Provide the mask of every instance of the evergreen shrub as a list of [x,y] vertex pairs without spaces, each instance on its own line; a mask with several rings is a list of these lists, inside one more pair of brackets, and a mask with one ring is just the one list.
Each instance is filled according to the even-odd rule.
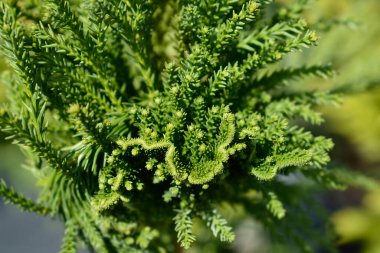
[[317,236],[303,219],[310,214],[298,197],[299,185],[306,180],[330,187],[339,187],[340,183],[328,166],[332,141],[324,136],[317,136],[304,128],[308,124],[317,125],[323,122],[322,115],[313,108],[319,104],[337,104],[338,94],[325,90],[314,91],[292,88],[291,82],[310,76],[324,78],[330,77],[335,73],[329,64],[285,68],[275,67],[288,53],[317,45],[317,33],[310,29],[301,14],[308,1],[297,1],[284,6],[265,0],[88,0],[84,1],[38,0],[32,1],[2,1],[0,5],[0,27],[1,49],[13,70],[2,75],[9,85],[9,103],[0,109],[0,128],[5,135],[24,150],[28,157],[27,167],[38,179],[41,190],[39,199],[35,203],[1,181],[0,194],[5,200],[27,211],[59,218],[65,222],[66,229],[61,253],[76,252],[78,241],[83,241],[92,252],[180,252],[191,247],[197,237],[193,230],[195,220],[201,221],[220,242],[232,242],[235,238],[233,229],[222,215],[222,204],[240,208],[263,224],[275,240],[298,244],[304,251],[313,249],[308,242]]

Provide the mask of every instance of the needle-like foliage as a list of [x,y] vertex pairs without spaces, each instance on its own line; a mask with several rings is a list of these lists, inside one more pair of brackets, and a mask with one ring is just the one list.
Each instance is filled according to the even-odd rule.
[[329,77],[334,73],[329,65],[306,66],[273,70],[273,66],[288,54],[317,44],[317,36],[300,16],[303,1],[285,11],[277,9],[270,1],[256,0],[145,0],[94,0],[77,1],[53,0],[0,2],[0,27],[1,49],[13,70],[9,83],[14,94],[0,112],[0,128],[13,142],[35,155],[31,163],[43,187],[38,205],[0,183],[0,194],[8,201],[26,210],[61,217],[67,227],[61,252],[76,252],[76,242],[81,239],[93,252],[172,252],[180,247],[189,248],[196,239],[193,223],[194,219],[202,220],[214,236],[225,242],[232,242],[235,237],[233,230],[217,210],[221,202],[241,206],[251,215],[259,219],[273,234],[290,241],[302,241],[301,233],[286,233],[286,228],[294,222],[291,214],[303,212],[300,204],[290,200],[294,190],[286,178],[296,175],[330,186],[337,184],[327,167],[332,141],[322,136],[315,136],[303,128],[304,123],[319,124],[324,121],[312,106],[336,102],[337,96],[326,91],[305,91],[287,88],[291,83],[306,76]]

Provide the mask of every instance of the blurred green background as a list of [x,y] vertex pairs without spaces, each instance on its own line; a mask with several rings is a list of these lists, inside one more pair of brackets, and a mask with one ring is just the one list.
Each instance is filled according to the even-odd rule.
[[[306,87],[321,88],[336,87],[349,84],[353,93],[346,95],[340,107],[319,108],[326,116],[326,123],[316,131],[332,137],[336,145],[332,155],[334,160],[340,164],[380,181],[380,0],[319,0],[309,6],[304,16],[319,29],[320,46],[309,49],[302,53],[293,53],[281,64],[295,66],[304,64],[308,65],[331,62],[338,73],[332,80],[308,79],[298,84]],[[321,201],[331,213],[331,218],[338,236],[336,242],[341,253],[380,253],[380,186],[377,190],[367,191],[356,188],[350,188],[342,192],[332,191],[324,193]],[[62,227],[59,222],[38,218],[33,215],[21,213],[15,208],[3,205],[1,200],[0,205],[0,245],[2,249],[7,249],[5,253],[35,252],[44,253],[59,251],[60,238],[63,233]],[[36,197],[36,183],[30,173],[22,168],[24,157],[17,147],[9,144],[0,133],[0,178],[5,178],[10,185],[32,197]],[[244,253],[255,253],[268,252],[268,240],[259,224],[253,220],[249,219],[237,224],[237,240],[229,251]],[[3,80],[0,80],[0,103],[6,102],[6,95]],[[216,252],[213,245],[202,246],[197,252]],[[0,71],[7,71],[5,62],[0,58]],[[373,87],[366,89],[367,83],[378,84],[379,88]],[[326,20],[334,20],[335,26],[331,28]],[[282,0],[281,2],[294,2],[294,0]]]

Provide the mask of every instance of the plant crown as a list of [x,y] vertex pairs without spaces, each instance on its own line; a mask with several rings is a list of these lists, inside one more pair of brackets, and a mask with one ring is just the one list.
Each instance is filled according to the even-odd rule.
[[66,231],[61,253],[76,252],[78,237],[94,252],[174,252],[176,247],[189,248],[196,239],[192,223],[198,218],[221,242],[233,242],[235,235],[220,211],[222,205],[239,206],[262,223],[275,237],[302,243],[302,232],[292,228],[294,221],[303,210],[301,202],[294,199],[296,186],[290,179],[295,174],[327,186],[337,186],[337,181],[327,167],[332,141],[322,136],[316,136],[303,128],[304,122],[319,124],[324,121],[313,106],[337,102],[337,95],[327,91],[308,91],[290,88],[289,84],[308,76],[329,77],[334,73],[329,65],[302,66],[291,68],[274,68],[288,53],[316,45],[317,37],[300,15],[307,1],[302,1],[280,8],[270,1],[258,0],[145,0],[89,0],[83,1],[42,0],[38,1],[11,1],[0,3],[0,28],[1,48],[13,71],[4,73],[3,78],[9,86],[9,103],[0,110],[0,127],[6,136],[25,150],[28,158],[27,166],[39,180],[42,191],[37,204],[1,182],[0,196],[25,210],[61,218],[65,221]]

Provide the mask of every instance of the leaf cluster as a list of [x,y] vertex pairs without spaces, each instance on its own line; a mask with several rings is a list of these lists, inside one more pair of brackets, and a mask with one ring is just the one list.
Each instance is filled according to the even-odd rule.
[[[84,1],[42,0],[35,5],[41,15],[31,15],[28,7],[20,9],[18,4],[0,4],[0,34],[2,51],[14,70],[11,83],[15,92],[8,105],[0,111],[0,128],[9,138],[34,154],[35,167],[43,188],[37,205],[1,184],[0,193],[4,198],[27,210],[61,217],[67,225],[62,252],[75,252],[78,236],[93,252],[173,252],[175,242],[188,249],[196,239],[193,229],[193,220],[199,217],[220,241],[231,242],[235,239],[232,229],[217,210],[220,202],[244,206],[255,217],[265,217],[262,222],[267,226],[287,217],[286,207],[293,204],[288,200],[292,193],[282,178],[297,174],[321,183],[332,180],[327,167],[332,141],[322,136],[315,136],[303,128],[301,122],[320,124],[323,120],[312,106],[336,102],[338,96],[329,92],[288,91],[287,85],[306,76],[327,77],[333,74],[330,66],[308,66],[270,71],[271,67],[288,53],[316,45],[317,36],[296,11],[284,16],[279,9],[270,17],[264,13],[272,1],[204,0],[200,1],[174,0],[159,1],[111,0]],[[252,191],[258,197],[251,199]]]

